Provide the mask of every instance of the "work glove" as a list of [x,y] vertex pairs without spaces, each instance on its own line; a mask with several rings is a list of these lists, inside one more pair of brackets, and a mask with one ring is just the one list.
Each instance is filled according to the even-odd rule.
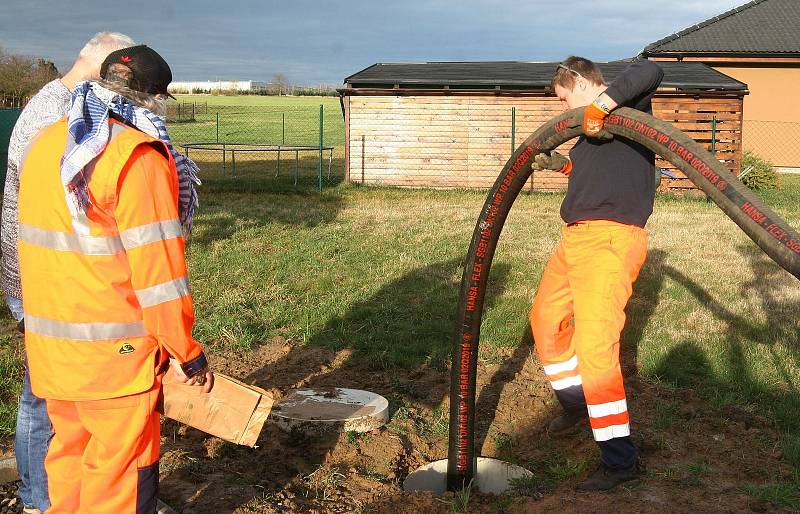
[[606,140],[612,139],[612,135],[603,129],[604,121],[609,111],[596,100],[592,103],[584,108],[583,131],[586,136],[599,139]]
[[568,176],[572,170],[572,163],[570,159],[554,151],[547,153],[539,153],[534,157],[534,161],[531,165],[533,170],[551,170],[556,171]]

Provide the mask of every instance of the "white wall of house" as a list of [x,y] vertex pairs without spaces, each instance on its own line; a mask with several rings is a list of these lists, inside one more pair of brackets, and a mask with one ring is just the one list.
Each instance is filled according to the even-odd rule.
[[241,81],[219,80],[213,81],[174,81],[168,87],[168,92],[191,92],[195,90],[212,91],[249,91],[247,92],[259,91],[267,89],[270,84],[266,82],[260,81],[245,80]]

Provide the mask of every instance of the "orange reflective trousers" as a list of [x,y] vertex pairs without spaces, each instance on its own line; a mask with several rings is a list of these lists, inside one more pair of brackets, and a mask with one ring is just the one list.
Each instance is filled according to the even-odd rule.
[[619,358],[619,339],[626,319],[624,309],[632,293],[632,287],[647,255],[647,234],[641,227],[604,220],[588,220],[563,227],[561,240],[544,271],[530,312],[530,323],[538,354],[557,397],[565,410],[587,409],[593,434],[601,449],[601,460],[610,467],[627,467],[636,457],[636,449],[630,441],[629,417]]
[[157,503],[160,439],[160,417],[156,410],[161,384],[160,375],[153,388],[144,392],[123,397],[98,400],[70,401],[47,399],[47,408],[54,432],[45,461],[47,475],[58,479],[49,481],[49,492],[52,506],[48,514],[62,514],[155,513]]

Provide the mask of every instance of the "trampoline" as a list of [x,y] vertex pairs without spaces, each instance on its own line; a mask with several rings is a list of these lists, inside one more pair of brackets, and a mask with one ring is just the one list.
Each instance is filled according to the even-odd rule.
[[279,176],[281,165],[281,153],[294,154],[294,185],[297,185],[299,165],[299,153],[304,152],[319,152],[321,159],[324,151],[328,151],[328,163],[327,178],[330,179],[334,146],[275,145],[271,144],[231,143],[188,143],[180,145],[183,149],[186,156],[190,158],[190,150],[198,150],[216,152],[221,152],[223,173],[228,169],[228,155],[230,155],[231,169],[231,176],[236,177],[236,153],[248,155],[254,152],[276,153],[275,178]]

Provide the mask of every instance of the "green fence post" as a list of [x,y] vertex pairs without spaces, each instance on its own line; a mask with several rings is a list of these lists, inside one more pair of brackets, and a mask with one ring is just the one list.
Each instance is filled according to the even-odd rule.
[[[713,116],[711,122],[712,133],[711,136],[711,146],[710,151],[716,158],[716,129],[717,121],[715,116]],[[712,201],[710,196],[706,195],[706,200],[708,204]]]
[[319,111],[319,165],[318,169],[319,183],[319,191],[322,192],[323,188],[323,174],[322,170],[323,166],[323,114],[323,106],[321,103]]
[[514,152],[516,148],[515,141],[515,107],[512,107],[511,116],[512,120],[511,135],[511,154],[513,155]]
[[282,144],[285,145],[285,113],[286,112],[282,113]]
[[715,149],[716,151],[716,129],[717,121],[715,116],[713,117],[712,118],[712,125],[711,123],[712,129],[711,153],[715,156],[716,156]]
[[216,115],[216,142],[219,143],[219,112],[217,112]]

